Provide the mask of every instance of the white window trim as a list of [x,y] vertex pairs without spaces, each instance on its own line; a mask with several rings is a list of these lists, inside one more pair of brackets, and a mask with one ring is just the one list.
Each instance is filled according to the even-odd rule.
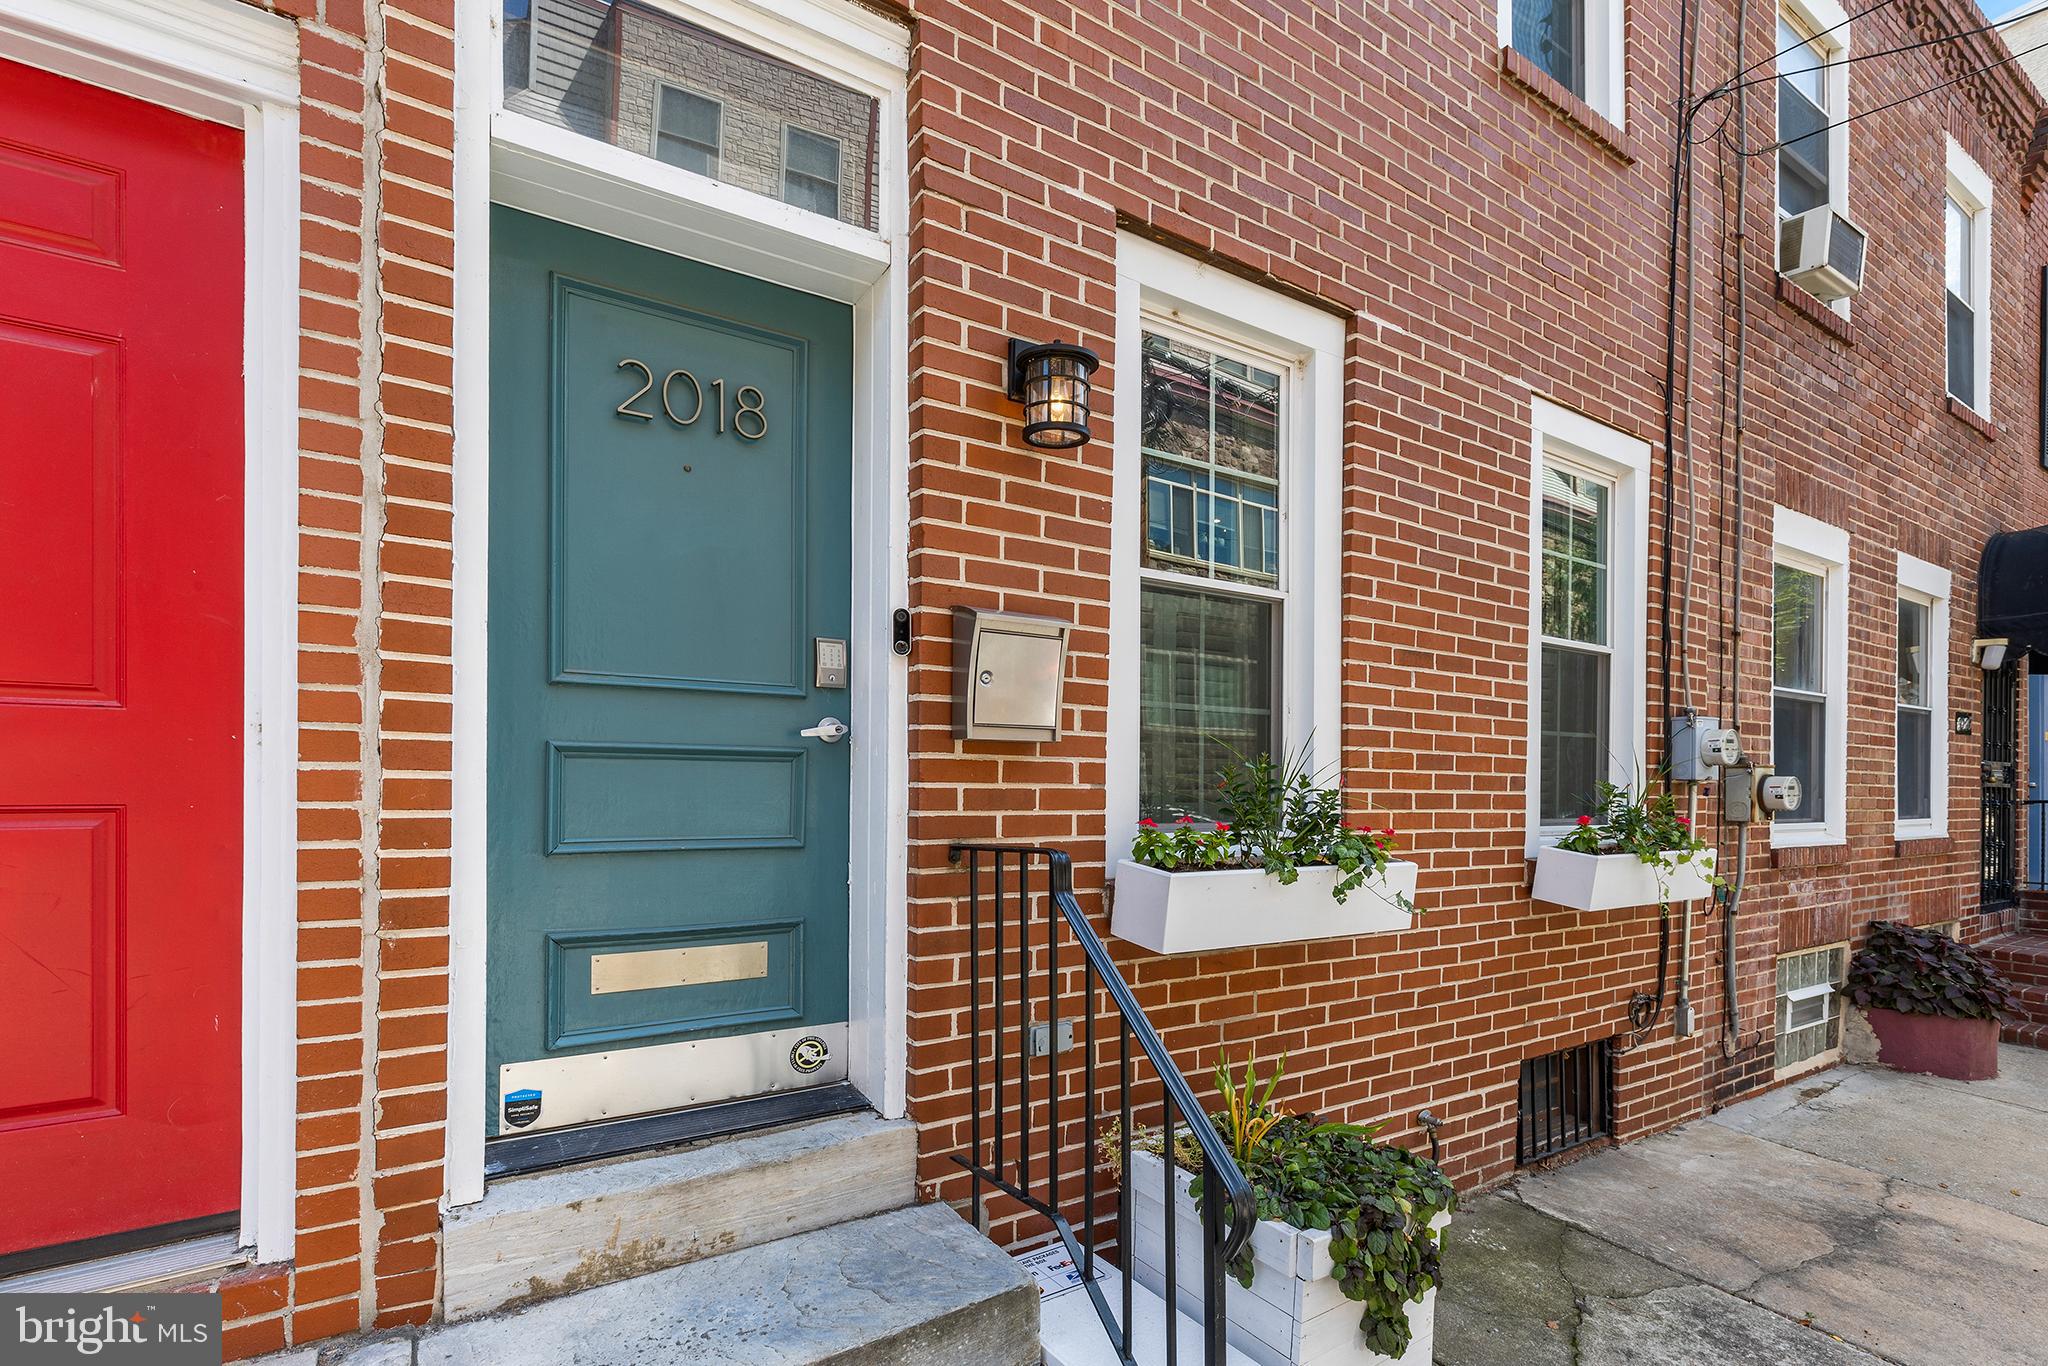
[[[1308,742],[1314,767],[1334,773],[1341,758],[1341,509],[1343,493],[1342,390],[1346,326],[1342,318],[1259,286],[1131,234],[1118,234],[1115,373],[1124,395],[1136,396],[1142,340],[1148,317],[1176,330],[1265,353],[1284,367],[1281,531],[1286,605],[1282,613],[1281,686],[1276,700],[1278,748],[1290,750]],[[1114,427],[1106,809],[1107,861],[1112,878],[1138,820],[1140,685],[1139,593],[1145,482],[1137,404],[1131,401]]]
[[[1594,111],[1618,127],[1626,129],[1626,91],[1627,87],[1625,9],[1624,0],[1585,0],[1586,89],[1584,100]],[[1497,15],[1497,37],[1502,48],[1513,48],[1513,0],[1499,0]]]
[[660,162],[659,147],[663,130],[662,119],[662,104],[669,91],[703,100],[714,105],[718,112],[718,133],[713,166],[714,173],[722,171],[725,159],[724,153],[726,124],[724,119],[725,107],[723,100],[678,82],[656,76],[654,82],[656,91],[654,114],[649,136],[648,156]]
[[1820,822],[1770,823],[1770,843],[1773,848],[1839,845],[1846,843],[1848,776],[1847,772],[1848,598],[1849,533],[1788,508],[1773,508],[1773,566],[1782,564],[1823,576],[1824,685],[1826,690],[1824,714],[1828,793]]
[[[1948,675],[1951,661],[1950,618],[1952,575],[1949,570],[1901,552],[1898,556],[1898,596],[1923,602],[1929,607],[1927,681],[1927,705],[1930,712],[1930,818],[1923,820],[1895,820],[1895,839],[1943,838],[1948,834],[1950,738],[1948,718]],[[1895,773],[1894,790],[1895,808],[1897,787]]]
[[[1970,215],[1972,260],[1975,267],[1969,302],[1976,319],[1974,338],[1975,401],[1968,406],[1981,415],[1989,417],[1991,376],[1991,270],[1993,187],[1990,178],[1951,136],[1946,138],[1946,195],[1955,199]],[[1947,385],[1946,340],[1944,336],[1942,373],[1944,393]]]
[[1650,769],[1643,748],[1647,731],[1647,652],[1650,444],[1539,397],[1532,397],[1529,456],[1529,619],[1525,850],[1529,858],[1570,831],[1568,826],[1542,824],[1540,818],[1542,594],[1542,467],[1552,462],[1582,470],[1611,483],[1612,540],[1609,553],[1610,651],[1609,781],[1639,789]]

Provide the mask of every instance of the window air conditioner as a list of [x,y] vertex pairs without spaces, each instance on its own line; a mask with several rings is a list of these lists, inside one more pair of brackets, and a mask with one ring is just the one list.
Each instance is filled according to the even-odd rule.
[[1867,243],[1867,234],[1829,205],[1781,220],[1779,227],[1779,270],[1784,276],[1821,300],[1828,301],[1850,297],[1860,291]]

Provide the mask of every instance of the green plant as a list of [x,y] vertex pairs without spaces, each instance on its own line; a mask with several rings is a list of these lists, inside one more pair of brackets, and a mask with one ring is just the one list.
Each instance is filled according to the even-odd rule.
[[[1396,847],[1393,830],[1346,824],[1342,793],[1319,782],[1306,746],[1282,763],[1265,754],[1227,764],[1218,775],[1218,806],[1225,819],[1208,828],[1186,815],[1164,828],[1151,819],[1141,820],[1130,854],[1135,861],[1171,872],[1215,868],[1260,868],[1288,886],[1298,881],[1301,866],[1336,866],[1341,874],[1331,893],[1340,904],[1369,877],[1384,871]],[[1414,914],[1413,903],[1401,896],[1401,908]]]
[[[1404,1354],[1412,1338],[1405,1310],[1440,1283],[1440,1240],[1432,1221],[1456,1208],[1456,1193],[1436,1164],[1401,1147],[1376,1141],[1377,1126],[1324,1121],[1312,1114],[1284,1112],[1272,1104],[1272,1094],[1286,1065],[1284,1059],[1261,1086],[1253,1060],[1246,1061],[1242,1080],[1233,1080],[1228,1060],[1218,1064],[1217,1081],[1227,1107],[1213,1117],[1256,1195],[1258,1217],[1331,1234],[1332,1275],[1348,1298],[1363,1303],[1359,1328],[1375,1351],[1392,1358]],[[1177,1134],[1173,1162],[1197,1174],[1189,1192],[1200,1200],[1202,1156],[1198,1145],[1185,1133]],[[1114,1123],[1102,1136],[1101,1151],[1120,1179],[1121,1133]],[[1161,1133],[1140,1128],[1133,1136],[1133,1147],[1164,1157]],[[1229,1267],[1242,1286],[1251,1286],[1255,1267],[1249,1247]]]
[[1876,921],[1870,926],[1868,941],[1851,962],[1844,989],[1858,1007],[1874,1007],[1911,1014],[1994,1020],[2015,1009],[2017,1002],[2007,982],[1971,947],[1942,935],[1893,921]]
[[1557,848],[1585,854],[1634,854],[1642,862],[1660,870],[1660,884],[1668,855],[1676,853],[1701,864],[1711,885],[1720,886],[1725,880],[1711,873],[1700,856],[1711,847],[1693,830],[1690,820],[1677,812],[1675,795],[1668,791],[1638,798],[1628,786],[1601,782],[1595,802],[1596,814],[1580,815],[1575,827],[1557,842]]
[[1183,816],[1170,826],[1162,827],[1150,818],[1142,819],[1131,849],[1131,857],[1141,863],[1168,871],[1215,868],[1231,854],[1230,826],[1221,823],[1206,828],[1189,816]]

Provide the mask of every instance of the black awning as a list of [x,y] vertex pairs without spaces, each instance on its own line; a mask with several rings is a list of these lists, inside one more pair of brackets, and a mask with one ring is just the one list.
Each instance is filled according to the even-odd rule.
[[1984,638],[2007,638],[2010,642],[2009,658],[2028,653],[2048,657],[2048,526],[2032,529],[1994,534],[1987,542],[1980,561],[1977,636]]

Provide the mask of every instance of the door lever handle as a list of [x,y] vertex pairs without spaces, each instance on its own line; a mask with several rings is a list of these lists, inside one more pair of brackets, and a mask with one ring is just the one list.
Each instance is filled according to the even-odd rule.
[[803,729],[798,733],[803,737],[819,739],[827,743],[835,743],[849,734],[850,727],[835,717],[827,716],[814,726]]

